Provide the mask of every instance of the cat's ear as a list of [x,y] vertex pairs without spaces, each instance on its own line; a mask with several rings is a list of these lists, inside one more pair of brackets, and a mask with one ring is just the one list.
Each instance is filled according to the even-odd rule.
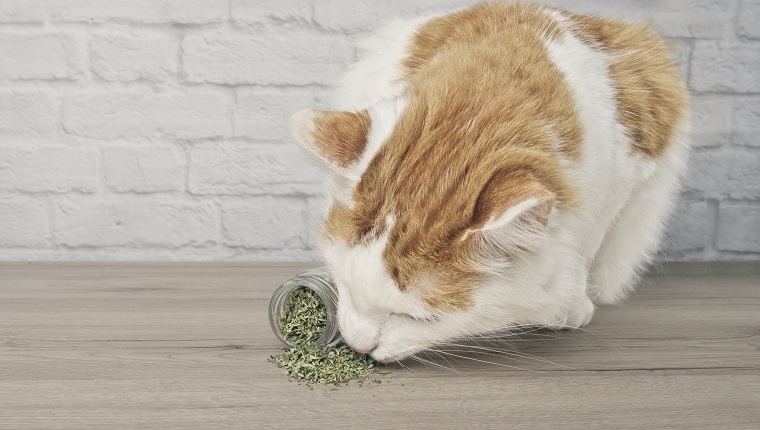
[[470,227],[463,233],[462,240],[475,236],[486,247],[500,252],[528,248],[532,239],[546,228],[555,199],[555,194],[544,186],[532,173],[525,171],[497,171],[486,183],[477,199]]
[[360,159],[367,145],[367,137],[371,123],[370,116],[366,110],[358,112],[336,111],[328,111],[307,109],[295,113],[291,120],[291,130],[297,141],[309,152],[317,157],[333,170],[339,173],[346,172],[349,167]]

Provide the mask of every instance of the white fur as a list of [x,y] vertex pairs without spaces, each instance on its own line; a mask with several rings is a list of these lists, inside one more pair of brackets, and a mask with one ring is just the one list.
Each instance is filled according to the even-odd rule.
[[688,135],[690,126],[688,116],[678,127],[673,142],[663,155],[653,162],[649,162],[642,180],[631,194],[625,206],[619,213],[615,222],[606,235],[595,257],[591,271],[590,295],[597,303],[613,303],[623,298],[632,288],[644,264],[649,262],[659,243],[664,223],[672,209],[678,192],[681,179],[685,173],[689,147]]
[[[368,109],[371,123],[367,136],[367,142],[363,153],[357,160],[346,168],[340,168],[332,166],[329,184],[331,197],[349,207],[353,207],[352,193],[354,188],[360,180],[364,172],[374,157],[394,130],[396,123],[406,107],[406,100],[400,98],[382,100]],[[294,135],[305,126],[294,125]],[[310,120],[308,116],[298,114],[298,120]],[[308,147],[308,141],[301,141]]]
[[384,99],[373,105],[368,110],[371,121],[371,125],[367,138],[367,144],[363,153],[359,160],[350,167],[351,173],[351,179],[358,182],[371,161],[382,146],[392,133],[398,120],[402,114],[407,104],[405,99],[399,97],[392,99]]
[[[682,124],[678,137],[662,159],[651,160],[630,154],[631,144],[617,118],[613,84],[608,68],[608,54],[583,43],[568,31],[563,37],[546,43],[552,61],[563,74],[576,102],[576,110],[583,126],[584,140],[580,161],[563,160],[571,181],[578,189],[583,205],[579,213],[566,213],[554,207],[546,227],[540,231],[529,226],[512,225],[516,216],[537,202],[526,201],[486,224],[487,233],[479,237],[484,252],[494,255],[517,240],[532,244],[532,250],[515,261],[474,262],[487,276],[486,281],[475,289],[473,306],[465,311],[433,314],[416,295],[399,290],[385,267],[383,256],[388,233],[370,244],[353,247],[340,243],[326,244],[325,253],[329,268],[335,277],[339,291],[339,319],[344,339],[355,349],[372,352],[374,358],[383,361],[401,358],[438,343],[458,337],[519,325],[540,325],[556,327],[580,327],[590,322],[594,309],[592,300],[602,303],[618,300],[632,286],[637,272],[656,247],[662,226],[682,174],[688,145],[686,140],[687,120]],[[406,103],[402,100],[401,63],[413,32],[426,19],[392,23],[363,45],[371,51],[367,57],[352,67],[338,92],[340,107],[358,109],[369,108],[373,123],[366,152],[351,169],[342,192],[335,192],[334,198],[345,199],[351,189],[390,134]],[[560,12],[547,12],[562,25],[569,25]],[[428,274],[426,283],[434,282],[436,274]]]
[[394,98],[402,94],[404,88],[402,64],[403,59],[408,55],[407,49],[417,28],[432,17],[425,17],[411,20],[396,20],[388,23],[373,34],[357,43],[357,48],[365,53],[364,57],[352,65],[342,80],[340,86],[336,89],[335,100],[338,109],[347,110],[360,110],[368,108],[385,99]]
[[521,214],[537,205],[540,201],[534,198],[529,198],[508,209],[505,213],[498,217],[489,219],[483,226],[483,230],[499,229],[505,227]]
[[533,198],[529,198],[507,209],[504,213],[497,217],[492,217],[480,228],[476,230],[467,230],[459,240],[462,241],[466,240],[471,236],[475,234],[482,234],[485,232],[495,232],[506,229],[506,227],[522,214],[539,204],[541,200]]
[[[423,305],[414,292],[403,292],[398,289],[385,267],[383,256],[388,237],[387,232],[378,239],[367,244],[351,247],[339,242],[325,248],[325,254],[328,267],[334,277],[338,290],[338,318],[341,334],[348,344],[356,350],[369,352],[377,347],[385,321],[393,314],[402,314],[421,319],[430,318],[430,313]],[[393,223],[393,218],[385,221],[391,230]]]
[[315,113],[313,109],[307,109],[297,112],[292,116],[290,126],[291,132],[308,152],[330,167],[329,189],[331,197],[352,208],[353,204],[351,197],[353,189],[372,160],[393,131],[398,120],[406,106],[406,100],[400,97],[383,100],[368,108],[368,113],[370,117],[370,127],[368,131],[366,146],[363,153],[355,162],[344,168],[339,166],[317,152],[313,136]]

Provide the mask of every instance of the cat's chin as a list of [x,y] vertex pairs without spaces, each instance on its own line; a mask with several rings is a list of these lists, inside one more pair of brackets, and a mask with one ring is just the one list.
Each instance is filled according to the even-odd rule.
[[[394,326],[392,322],[384,327],[383,334],[376,346],[370,354],[373,359],[382,363],[391,363],[400,361],[441,343],[444,343],[449,337],[440,332],[436,333],[429,332],[430,327],[404,327]],[[400,324],[407,323],[411,323],[408,321],[394,321]]]
[[375,360],[384,364],[388,364],[400,361],[426,349],[422,347],[406,348],[390,348],[380,345],[369,355]]

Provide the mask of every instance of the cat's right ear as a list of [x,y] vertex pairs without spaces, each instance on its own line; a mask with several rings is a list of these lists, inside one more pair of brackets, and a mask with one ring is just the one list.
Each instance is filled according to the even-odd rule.
[[347,174],[351,166],[359,160],[367,145],[367,137],[371,123],[370,116],[366,110],[358,112],[338,111],[328,111],[307,109],[295,113],[291,120],[291,130],[297,141],[309,152],[317,157],[332,170],[338,173]]
[[470,227],[462,235],[461,240],[466,240],[471,237],[477,239],[483,249],[491,256],[506,255],[516,250],[529,248],[531,243],[546,229],[556,196],[549,190],[531,173],[523,171],[514,171],[506,170],[496,172],[485,185],[477,199]]

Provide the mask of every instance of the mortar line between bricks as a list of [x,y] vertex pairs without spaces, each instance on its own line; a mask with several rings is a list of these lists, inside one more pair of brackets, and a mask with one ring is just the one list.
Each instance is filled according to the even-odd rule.
[[49,248],[55,249],[58,248],[57,234],[55,226],[55,200],[54,196],[48,194],[45,199],[46,206],[47,212],[47,219],[49,227]]
[[[198,159],[200,166],[191,165],[194,151],[205,151],[205,145],[236,150],[260,144],[260,153],[273,153],[293,142],[284,137],[282,139],[256,139],[256,127],[246,130],[250,136],[237,136],[237,132],[246,133],[241,125],[246,117],[236,118],[240,90],[327,91],[334,87],[322,81],[296,85],[285,79],[284,83],[251,82],[258,79],[255,71],[240,82],[223,82],[228,75],[207,74],[208,63],[192,83],[183,71],[187,53],[182,49],[185,35],[200,41],[208,35],[216,35],[222,44],[230,38],[251,39],[265,34],[276,40],[287,37],[292,29],[303,31],[304,36],[297,42],[300,50],[326,34],[325,40],[353,45],[352,42],[376,24],[374,19],[356,23],[356,17],[345,16],[350,22],[322,19],[322,5],[311,0],[304,0],[306,8],[289,18],[287,4],[273,6],[271,16],[257,16],[258,8],[252,18],[244,12],[235,20],[235,8],[230,0],[220,0],[221,7],[210,12],[214,15],[168,16],[166,10],[154,14],[151,10],[125,13],[140,18],[96,18],[110,11],[85,11],[77,15],[75,1],[55,9],[47,6],[39,22],[0,23],[0,32],[25,37],[57,35],[73,40],[72,46],[79,46],[65,53],[64,62],[78,63],[49,76],[64,76],[52,79],[0,79],[0,91],[39,93],[52,99],[38,103],[52,105],[53,132],[37,133],[15,129],[3,133],[0,149],[15,157],[17,153],[25,153],[28,160],[35,161],[33,154],[41,148],[53,148],[48,154],[67,154],[66,148],[98,151],[97,160],[90,160],[91,154],[82,154],[82,164],[98,170],[93,183],[89,182],[94,172],[82,172],[89,180],[74,180],[67,177],[58,178],[68,181],[64,183],[52,176],[50,180],[7,185],[15,188],[0,191],[1,196],[16,201],[45,201],[50,245],[44,249],[19,248],[18,255],[42,255],[43,252],[65,259],[66,255],[85,260],[99,256],[139,258],[139,253],[145,251],[161,258],[203,258],[202,256],[226,256],[225,259],[265,258],[297,255],[306,258],[287,247],[253,248],[253,252],[223,245],[222,202],[244,204],[252,198],[265,196],[277,200],[306,201],[306,213],[302,220],[308,228],[308,200],[322,194],[296,191],[272,194],[269,187],[255,182],[255,175],[240,178],[234,173],[209,185],[201,184],[203,171],[191,181],[190,172],[196,168],[205,170],[211,177],[225,170],[245,167],[244,161],[225,160],[223,164],[204,159],[200,153]],[[64,213],[56,213],[56,205],[72,200],[75,202],[161,201],[170,205],[176,202],[215,202],[219,215],[218,243],[190,247],[159,247],[152,250],[139,244],[121,248],[93,246],[87,249],[69,249],[57,244],[56,214],[64,218]],[[176,137],[177,129],[157,127],[159,132],[138,130],[144,125],[138,119],[130,130],[138,129],[136,137],[81,130],[69,115],[64,117],[64,106],[71,99],[103,96],[103,104],[113,93],[137,93],[152,97],[162,93],[176,93],[183,101],[193,98],[193,94],[207,91],[231,94],[229,133],[203,137]],[[678,254],[684,258],[757,258],[760,252],[722,251],[717,248],[721,240],[720,230],[731,231],[731,226],[720,220],[726,205],[737,211],[760,205],[749,177],[731,178],[739,191],[735,194],[746,198],[733,198],[734,189],[719,184],[740,167],[743,173],[749,168],[741,160],[756,159],[760,146],[750,146],[758,140],[747,135],[756,130],[748,123],[750,115],[744,115],[743,124],[737,124],[733,108],[730,115],[733,122],[726,133],[719,135],[726,145],[697,150],[706,160],[712,157],[729,161],[704,162],[709,166],[714,165],[716,178],[705,189],[694,188],[689,200],[705,204],[705,249]],[[131,82],[95,74],[98,50],[91,42],[94,35],[102,33],[126,35],[133,31],[173,36],[178,45],[175,72],[160,79],[137,79]],[[106,149],[117,146],[140,152],[145,148],[158,144],[181,147],[184,154],[184,181],[181,182],[185,189],[157,191],[120,191],[107,187]],[[689,45],[688,54],[681,60],[686,62],[687,82],[691,82],[695,73],[701,73],[707,56],[703,52],[695,55],[697,45],[721,44],[707,55],[720,54],[722,48],[734,49],[737,54],[747,54],[739,50],[760,47],[760,39],[740,35],[739,28],[746,1],[730,0],[727,13],[721,17],[703,17],[697,11],[684,10],[681,17],[685,22],[674,22],[682,28],[694,19],[690,33],[701,37],[677,36],[672,38]],[[718,80],[703,80],[699,84],[710,91],[693,92],[695,95],[731,99],[732,102],[745,101],[748,110],[760,95],[760,88],[751,88],[746,76],[736,76],[736,83],[731,70],[726,74],[725,89],[717,89]],[[721,25],[721,36],[707,37],[715,32],[693,27],[694,25]],[[281,190],[306,189],[308,185],[298,184],[298,172],[293,173],[295,183],[282,185]],[[383,7],[382,14],[389,17],[396,16],[392,3]],[[185,1],[179,14],[187,14],[197,1]],[[91,22],[78,20],[77,16],[97,16]],[[163,182],[161,166],[153,168]],[[151,175],[149,164],[138,166]],[[191,193],[191,182],[202,192]],[[350,49],[350,58],[356,58],[357,49]],[[13,252],[2,248],[0,254],[6,256]],[[417,12],[432,8],[423,6],[415,8]],[[718,59],[720,62],[732,59],[726,55]],[[29,76],[46,76],[35,71]],[[104,115],[109,121],[121,119]],[[747,89],[739,93],[731,88]],[[145,106],[136,103],[136,111]],[[308,236],[303,240],[308,250]],[[19,177],[30,177],[20,172]],[[80,159],[71,159],[79,165]],[[172,22],[197,20],[198,22]],[[204,59],[207,63],[213,56]]]

